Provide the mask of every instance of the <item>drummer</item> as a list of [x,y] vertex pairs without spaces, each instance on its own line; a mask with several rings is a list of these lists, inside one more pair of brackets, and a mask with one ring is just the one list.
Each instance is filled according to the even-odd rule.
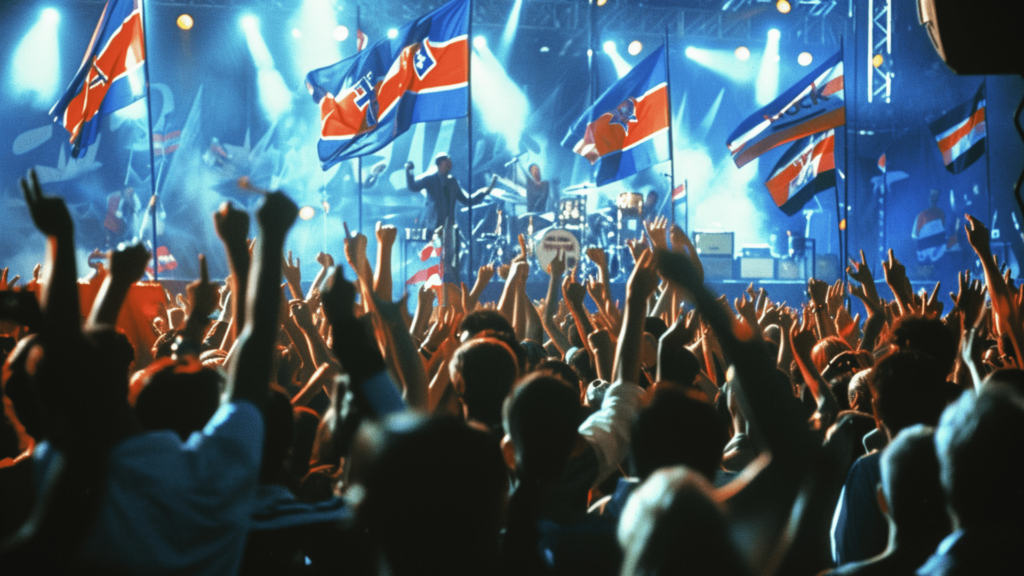
[[533,213],[539,213],[547,211],[549,192],[549,182],[541,178],[541,170],[538,164],[534,163],[529,166],[526,182],[527,211]]

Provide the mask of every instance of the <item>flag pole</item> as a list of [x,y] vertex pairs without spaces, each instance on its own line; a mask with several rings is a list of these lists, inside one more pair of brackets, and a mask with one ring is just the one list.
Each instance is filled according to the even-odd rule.
[[[358,217],[357,221],[359,231],[363,234],[363,180],[362,157],[361,155],[357,157],[357,201]],[[358,36],[361,29],[360,14],[360,5],[356,4],[356,33],[357,55],[359,51],[359,40]]]
[[149,207],[152,219],[153,272],[153,281],[158,282],[159,262],[157,236],[157,195],[153,137],[152,102],[150,85],[149,62],[150,56],[148,42],[146,8],[145,9],[146,0],[140,0],[140,14],[143,26],[144,66],[148,130],[148,142],[150,162],[151,182],[151,198]]
[[[991,172],[990,157],[991,156],[988,136],[986,133],[985,146],[986,166],[987,180],[988,216],[987,221],[990,229],[995,225],[992,220]],[[988,99],[987,80],[987,74],[983,78],[983,88],[987,117],[988,108],[987,97]],[[957,232],[954,230],[954,234]]]
[[[672,97],[670,67],[670,56],[668,30],[668,25],[666,22],[664,35],[665,39],[664,43],[665,57],[666,86],[668,125],[669,154],[670,168],[670,185],[668,194],[671,198],[675,190],[675,175],[673,123],[672,104]],[[672,205],[672,223],[676,224],[676,212],[673,200]]]
[[[854,114],[850,115],[850,119],[845,124],[844,153],[843,201],[841,206],[839,201],[838,186],[836,190],[836,204],[838,219],[837,223],[839,236],[839,251],[841,255],[839,261],[840,274],[844,287],[847,283],[846,266],[848,259],[848,233],[849,223],[845,221],[849,212],[848,201],[849,195],[850,163],[849,159],[851,147],[855,138],[855,130],[852,130],[853,126],[852,119],[856,112],[855,103],[852,107]],[[846,89],[845,75],[846,77],[845,37],[841,37],[841,45],[843,50],[844,84],[844,106],[850,107],[846,97],[851,92]],[[856,78],[856,63],[854,63],[853,77]],[[853,99],[856,100],[856,81],[855,86]],[[857,23],[854,18],[854,29]],[[854,34],[854,42],[856,42],[856,34]]]
[[[473,234],[474,214],[473,209],[475,200],[473,196],[474,148],[472,102],[472,62],[473,1],[469,0],[469,11],[467,29],[467,122],[468,144],[468,167],[469,171],[467,184],[469,193],[468,212],[468,247],[469,269],[473,269],[475,264],[474,257],[474,243]],[[458,238],[456,235],[449,244],[458,246]],[[442,254],[442,272],[444,268],[444,258],[451,257],[446,254]],[[457,277],[460,271],[455,270]],[[456,256],[458,252],[456,247]]]

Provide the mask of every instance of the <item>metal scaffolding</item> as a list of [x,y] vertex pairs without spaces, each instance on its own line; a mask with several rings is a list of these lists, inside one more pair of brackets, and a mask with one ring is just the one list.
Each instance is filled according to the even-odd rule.
[[867,67],[869,71],[867,81],[867,100],[870,104],[876,100],[889,104],[891,97],[892,73],[892,21],[891,0],[868,0],[868,15],[870,19],[867,32]]

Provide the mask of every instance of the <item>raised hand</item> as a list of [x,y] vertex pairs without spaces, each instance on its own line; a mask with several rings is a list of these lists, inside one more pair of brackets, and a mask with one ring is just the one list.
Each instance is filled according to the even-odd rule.
[[390,225],[382,225],[382,223],[378,221],[375,230],[375,234],[379,244],[387,246],[393,246],[397,239],[397,227]]
[[639,256],[633,271],[630,276],[626,286],[627,301],[637,304],[645,303],[654,291],[658,283],[658,270],[653,251],[644,250]]
[[312,334],[316,329],[313,317],[312,310],[304,300],[298,299],[292,299],[288,304],[289,315],[298,327],[308,334]]
[[838,311],[842,307],[845,296],[844,286],[841,280],[837,280],[833,285],[829,286],[826,299],[828,310],[830,317],[835,318]]
[[570,308],[577,307],[582,307],[586,291],[584,287],[576,281],[573,275],[566,275],[562,282],[562,290],[564,299],[570,306]]
[[694,311],[691,311],[687,314],[680,313],[670,328],[661,336],[660,340],[661,346],[667,346],[672,350],[678,350],[693,341],[697,335],[700,325],[699,319],[697,319]]
[[235,247],[239,247],[246,246],[246,240],[249,228],[249,217],[247,213],[234,207],[232,203],[228,202],[223,202],[218,210],[213,214],[215,229],[221,240],[230,246]]
[[335,263],[333,258],[329,253],[319,252],[316,257],[316,261],[325,269],[333,267]]
[[28,178],[21,178],[20,183],[32,220],[39,231],[49,236],[70,237],[73,233],[73,223],[63,198],[57,197],[49,197],[45,196],[38,180],[35,169],[29,171]]
[[189,307],[188,314],[190,319],[193,317],[206,318],[217,308],[220,297],[218,286],[210,282],[207,261],[204,255],[199,254],[200,278],[186,286]]
[[900,307],[901,314],[906,312],[905,308],[912,301],[912,289],[909,280],[906,275],[906,269],[895,256],[893,250],[889,248],[888,255],[888,259],[883,262],[883,269],[885,280],[894,294]]
[[951,299],[954,303],[955,309],[964,314],[963,321],[964,326],[972,326],[980,315],[985,303],[985,288],[979,279],[971,280],[969,271],[958,273],[958,294],[949,293]]
[[294,223],[298,216],[298,206],[282,192],[272,192],[265,195],[263,203],[257,211],[257,220],[263,234],[270,233],[277,237],[284,237]]
[[813,305],[817,307],[827,306],[827,302],[829,285],[823,281],[811,277],[808,282],[808,294]]
[[591,247],[586,250],[587,257],[600,269],[606,269],[607,265],[607,256],[603,249],[596,247]]
[[565,273],[566,267],[566,255],[564,251],[559,251],[555,258],[551,262],[548,267],[547,272],[552,276],[559,278]]
[[282,261],[282,273],[292,293],[293,298],[302,298],[301,283],[301,267],[300,259],[296,258],[293,261],[293,255],[290,249],[287,254],[287,258]]
[[669,248],[666,233],[668,225],[668,219],[663,216],[658,216],[649,222],[645,222],[644,225],[652,244],[652,248],[656,250],[661,249],[667,250]]
[[358,232],[352,234],[348,228],[347,223],[343,222],[343,226],[345,231],[344,248],[346,259],[358,275],[369,266],[366,254],[367,240],[366,236]]
[[965,214],[966,221],[965,230],[968,241],[974,249],[980,255],[985,255],[990,254],[990,245],[991,233],[981,222],[969,214]]
[[928,317],[940,317],[944,308],[944,303],[936,297],[940,288],[940,282],[937,282],[929,297],[922,300],[922,314]]
[[132,284],[141,279],[152,256],[140,242],[131,246],[109,252],[110,275],[114,281],[126,284]]
[[346,319],[354,320],[354,307],[357,290],[354,284],[346,279],[339,268],[334,268],[332,273],[327,279],[321,292],[321,303],[325,314],[332,325],[338,325]]
[[485,286],[489,283],[496,273],[496,267],[492,264],[491,264],[481,266],[478,270],[477,279],[477,283]]

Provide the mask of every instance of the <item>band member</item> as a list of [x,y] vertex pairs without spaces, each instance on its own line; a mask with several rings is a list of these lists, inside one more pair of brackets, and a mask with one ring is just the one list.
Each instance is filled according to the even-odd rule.
[[136,217],[139,207],[139,202],[132,187],[128,187],[123,190],[109,195],[107,199],[107,210],[104,220],[107,245],[114,246],[121,242],[130,241],[134,236],[137,230],[135,226]]
[[541,171],[538,164],[531,164],[528,169],[528,174],[526,181],[527,211],[538,213],[547,211],[549,196],[549,182],[541,179]]
[[[457,273],[456,245],[453,227],[456,222],[455,215],[455,206],[456,202],[466,205],[473,203],[480,197],[489,194],[494,184],[494,179],[486,190],[471,195],[465,192],[451,172],[453,166],[451,158],[445,153],[439,153],[434,160],[436,170],[428,172],[418,178],[413,176],[414,165],[411,161],[406,163],[406,179],[408,189],[413,192],[425,191],[426,200],[421,222],[441,233],[443,258],[445,262],[445,274]],[[446,282],[450,278],[455,279],[455,276],[446,276]]]
[[916,217],[911,236],[917,242],[917,253],[918,261],[925,264],[937,262],[955,242],[955,237],[947,239],[946,228],[946,215],[942,208],[938,207],[940,191],[933,188],[930,192],[929,207],[919,213]]

